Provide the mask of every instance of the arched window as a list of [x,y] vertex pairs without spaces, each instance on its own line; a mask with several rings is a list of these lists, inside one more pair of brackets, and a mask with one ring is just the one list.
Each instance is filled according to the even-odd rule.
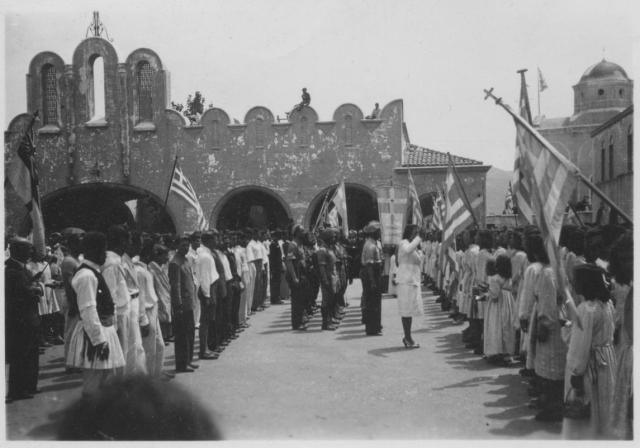
[[353,144],[353,120],[351,115],[346,115],[345,118],[345,145],[349,146]]
[[300,145],[308,145],[309,140],[308,139],[308,120],[306,116],[302,116],[300,123],[300,134],[299,139]]
[[155,72],[148,61],[141,61],[138,65],[136,74],[137,82],[138,121],[153,121],[153,111],[152,100],[153,80]]
[[212,148],[217,149],[221,148],[220,147],[220,125],[218,120],[213,120],[211,125],[212,127]]
[[632,173],[633,169],[633,133],[631,125],[628,130],[627,139],[627,171]]
[[90,100],[90,121],[104,119],[106,115],[105,110],[105,89],[104,66],[104,59],[100,56],[94,56],[92,60],[90,60],[91,74],[91,89],[89,90]]
[[605,181],[606,165],[606,151],[604,146],[604,142],[602,142],[601,151],[601,181]]
[[255,123],[256,143],[256,147],[264,147],[265,145],[265,138],[264,119],[261,117],[257,117]]
[[609,179],[613,179],[614,177],[614,149],[613,138],[610,139],[609,150]]
[[43,115],[43,125],[58,125],[58,100],[57,87],[56,70],[54,66],[49,63],[42,68],[42,81]]

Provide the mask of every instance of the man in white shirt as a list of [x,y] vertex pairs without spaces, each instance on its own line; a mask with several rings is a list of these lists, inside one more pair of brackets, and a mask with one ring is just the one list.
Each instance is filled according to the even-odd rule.
[[[147,368],[149,375],[153,378],[161,378],[164,361],[164,342],[162,336],[158,314],[158,304],[159,300],[154,285],[154,278],[148,267],[148,263],[152,262],[153,254],[153,241],[147,240],[142,248],[139,261],[135,262],[135,270],[137,277],[140,293],[139,299],[144,309],[147,319],[148,325],[142,334],[147,363]],[[168,378],[165,374],[164,378]]]
[[199,334],[199,345],[200,343],[199,356],[200,359],[217,359],[218,356],[212,353],[208,349],[209,341],[210,337],[215,337],[215,314],[217,302],[217,298],[215,295],[215,288],[212,288],[220,276],[217,271],[211,251],[211,246],[213,243],[213,235],[209,233],[202,234],[202,247],[196,261],[196,275],[198,282],[198,297],[200,302],[201,310]]
[[[189,262],[192,270],[194,274],[193,276],[194,282],[194,290],[197,291],[199,286],[197,277],[196,272],[196,262],[198,255],[201,250],[201,231],[194,231],[189,238],[190,240],[190,247],[188,252],[186,258]],[[200,312],[201,314],[200,304],[200,300],[195,300],[194,307],[194,314],[195,328],[199,330]]]
[[261,306],[260,295],[262,288],[262,272],[263,268],[262,253],[260,249],[260,245],[257,240],[258,236],[257,230],[251,228],[250,235],[250,239],[247,245],[247,259],[249,263],[253,265],[255,272],[254,286],[253,291],[251,307],[251,311],[254,312]]
[[102,267],[102,274],[108,287],[115,306],[116,325],[118,336],[126,361],[125,374],[146,371],[146,362],[144,358],[144,350],[142,346],[139,326],[137,321],[132,322],[131,303],[131,297],[127,282],[127,274],[124,268],[122,257],[129,242],[129,232],[122,226],[110,226],[107,235],[107,245],[106,260]]

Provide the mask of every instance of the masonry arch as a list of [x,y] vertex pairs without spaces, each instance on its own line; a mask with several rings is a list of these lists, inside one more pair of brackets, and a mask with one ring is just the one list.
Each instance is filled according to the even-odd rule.
[[58,232],[67,227],[78,227],[87,231],[92,230],[104,232],[113,224],[127,224],[129,228],[152,233],[176,233],[176,228],[174,216],[163,204],[164,200],[146,190],[134,186],[111,183],[88,183],[59,189],[44,196],[42,200],[43,208],[43,216],[47,233]]
[[288,204],[279,194],[268,188],[255,185],[247,185],[230,190],[217,203],[211,215],[210,222],[218,229],[239,229],[247,227],[273,230],[279,228],[284,229],[292,223],[292,213]]
[[[348,224],[350,229],[361,230],[370,220],[379,220],[379,216],[377,200],[377,196],[374,190],[367,186],[355,183],[345,183],[345,189],[347,204]],[[310,203],[304,218],[304,227],[309,228],[314,227],[326,196],[330,199],[338,185],[337,183],[324,189],[314,197]]]

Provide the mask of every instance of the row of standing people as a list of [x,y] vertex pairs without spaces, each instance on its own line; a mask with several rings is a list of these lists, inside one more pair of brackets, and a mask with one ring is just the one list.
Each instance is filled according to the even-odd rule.
[[[270,251],[266,235],[250,228],[243,232],[207,233],[178,238],[170,235],[142,235],[114,225],[107,234],[76,232],[67,236],[55,250],[62,253],[59,263],[51,256],[46,263],[34,256],[33,245],[21,238],[13,238],[9,245],[5,270],[9,280],[6,284],[7,359],[10,366],[8,400],[30,398],[37,392],[38,364],[38,341],[43,333],[43,302],[56,310],[45,310],[44,315],[55,314],[62,318],[58,337],[63,344],[67,373],[85,372],[84,393],[89,394],[101,385],[105,379],[117,373],[144,374],[167,380],[174,376],[163,368],[165,346],[176,338],[176,372],[189,372],[198,367],[193,361],[195,329],[199,332],[201,359],[215,359],[229,342],[247,327],[249,316],[265,307],[265,301],[270,295],[272,303],[282,303],[280,296],[286,297],[288,291],[279,289],[268,271]],[[269,289],[269,276],[273,280]]]
[[[632,297],[633,241],[631,233],[621,228],[597,227],[586,229],[573,226],[564,226],[560,240],[558,271],[552,269],[542,236],[537,228],[532,226],[521,230],[493,232],[487,230],[467,231],[457,239],[456,263],[459,269],[442,272],[439,266],[428,272],[432,288],[443,295],[438,299],[455,323],[470,322],[463,332],[463,343],[493,364],[511,366],[524,365],[519,373],[530,380],[529,395],[533,398],[529,406],[537,410],[536,419],[543,421],[563,421],[563,433],[566,438],[630,438],[632,427]],[[430,244],[437,248],[437,235]],[[576,409],[584,410],[580,416]]]

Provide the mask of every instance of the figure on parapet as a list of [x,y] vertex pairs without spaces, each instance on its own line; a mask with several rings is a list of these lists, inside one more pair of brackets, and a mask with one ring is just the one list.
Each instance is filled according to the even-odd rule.
[[294,106],[291,112],[286,113],[287,118],[289,118],[294,111],[298,112],[302,110],[304,106],[308,106],[310,105],[311,97],[306,88],[303,88],[301,98],[302,98],[302,102]]
[[374,109],[369,116],[366,116],[365,119],[376,119],[379,117],[380,111],[379,104],[377,103],[375,103],[375,107]]

